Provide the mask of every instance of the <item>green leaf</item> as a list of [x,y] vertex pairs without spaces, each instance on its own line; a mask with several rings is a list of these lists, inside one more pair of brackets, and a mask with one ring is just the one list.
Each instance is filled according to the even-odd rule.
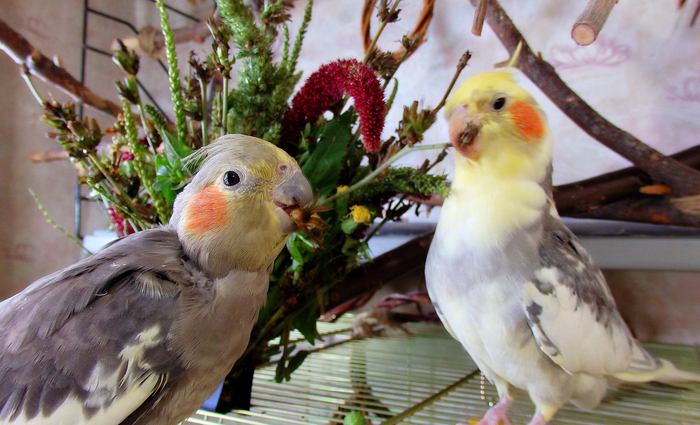
[[299,233],[293,233],[289,238],[286,243],[287,248],[292,258],[293,262],[291,267],[291,271],[301,271],[303,266],[305,262],[301,247],[302,245],[301,240],[299,237]]
[[153,184],[153,188],[158,191],[162,191],[171,187],[172,183],[172,179],[170,177],[166,177],[158,176],[158,177],[157,181]]
[[323,127],[319,142],[313,150],[311,155],[302,168],[302,172],[309,180],[312,187],[318,189],[321,198],[335,192],[349,142],[352,138],[351,127],[353,116],[353,110],[349,110],[329,122]]
[[291,374],[299,368],[309,354],[309,351],[298,351],[294,356],[289,359],[287,366],[285,370],[285,378],[288,382],[291,378]]
[[179,191],[174,189],[179,183],[180,179],[177,173],[173,173],[173,170],[165,157],[161,155],[155,155],[156,176],[156,180],[153,185],[153,189],[162,193],[169,205],[173,205],[175,197]]
[[176,137],[163,128],[159,128],[158,130],[163,140],[164,146],[164,153],[169,165],[173,168],[177,168],[181,159],[185,158],[193,151],[190,147],[183,143]]
[[341,224],[341,229],[342,229],[344,233],[349,234],[353,233],[357,228],[358,224],[352,217],[348,217],[344,219],[343,220]]
[[[275,375],[275,381],[278,383],[291,380],[291,376],[293,372],[297,370],[301,365],[307,356],[308,356],[309,352],[304,350],[305,351],[300,351],[295,354],[286,362],[280,361],[277,365]],[[287,348],[291,351],[295,349],[295,346],[291,346]]]
[[315,340],[320,339],[320,335],[317,330],[317,320],[319,316],[318,307],[317,303],[315,302],[309,306],[302,310],[296,313],[292,319],[292,324],[305,338],[309,343],[314,344]]
[[365,420],[364,415],[363,415],[357,411],[353,411],[346,415],[343,421],[343,425],[363,425],[366,423]]

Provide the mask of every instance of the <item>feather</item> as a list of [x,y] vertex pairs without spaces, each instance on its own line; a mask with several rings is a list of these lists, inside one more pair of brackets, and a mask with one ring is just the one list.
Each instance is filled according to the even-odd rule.
[[506,414],[518,388],[526,390],[537,408],[531,424],[546,424],[567,400],[584,409],[594,409],[604,396],[608,381],[647,382],[653,380],[674,384],[700,381],[700,375],[678,370],[668,361],[657,358],[643,348],[632,336],[620,315],[601,272],[573,234],[563,224],[551,199],[552,144],[544,113],[532,96],[515,84],[512,73],[500,71],[480,74],[466,81],[446,103],[451,139],[478,128],[469,141],[451,140],[456,147],[467,143],[470,149],[458,149],[455,155],[455,173],[450,195],[445,201],[426,262],[426,281],[429,294],[441,319],[451,334],[461,342],[484,374],[497,388],[501,401],[487,412],[481,424],[509,423]]
[[[247,136],[228,135],[204,148],[193,160],[202,160],[198,173],[175,201],[171,225],[144,231],[119,239],[95,255],[37,281],[0,305],[0,424],[105,425],[173,425],[187,418],[211,395],[244,352],[260,309],[265,303],[271,264],[296,226],[281,225],[288,209],[312,204],[312,189],[294,160],[273,144]],[[182,217],[193,199],[195,210],[206,207],[212,210],[192,226]]]

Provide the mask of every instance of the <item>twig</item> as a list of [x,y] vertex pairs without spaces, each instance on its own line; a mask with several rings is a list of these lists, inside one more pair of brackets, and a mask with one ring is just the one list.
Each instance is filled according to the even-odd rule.
[[[416,24],[412,30],[407,34],[406,39],[410,41],[409,47],[403,45],[392,54],[394,59],[401,62],[407,59],[425,42],[427,30],[433,17],[433,12],[435,0],[424,0],[422,9]],[[363,41],[363,47],[368,59],[371,55],[376,45],[376,41],[383,27],[380,30],[374,39],[370,39],[370,23],[376,0],[366,0],[362,12],[361,24]],[[395,8],[387,15],[391,16],[395,12]],[[386,19],[382,22],[385,26]]]
[[481,36],[484,22],[486,14],[488,1],[486,0],[478,0],[475,11],[472,29],[471,33],[477,36]]
[[[613,125],[594,110],[564,83],[551,65],[535,54],[496,0],[489,0],[486,20],[511,55],[520,41],[524,44],[517,65],[569,118],[590,135],[646,172],[656,181],[661,182],[672,188],[676,196],[686,196],[700,193],[700,172],[663,155],[626,132]],[[473,3],[477,0],[469,0]]]
[[[571,35],[574,41],[580,45],[589,45],[596,39],[607,19],[613,7],[617,2],[617,0],[590,0],[588,4],[577,20],[572,29]],[[481,3],[486,0],[480,0]]]
[[30,155],[30,160],[35,163],[45,162],[49,162],[62,160],[66,160],[69,158],[67,153],[64,148],[60,147],[46,150],[39,151],[34,153]]
[[87,249],[79,240],[69,233],[55,222],[39,199],[38,197],[32,189],[28,189],[31,195],[47,221],[49,223],[53,226],[53,228],[61,232],[80,247],[84,251],[89,255],[92,255],[92,252]]
[[[389,18],[381,19],[380,25],[375,36],[371,40],[369,44],[365,49],[365,56],[362,62],[366,64],[370,57],[381,34],[386,26],[389,22]],[[388,16],[394,15],[401,0],[395,0],[392,8],[388,14]],[[367,1],[365,5],[366,9],[370,3],[371,4],[370,11],[373,9],[374,3],[373,1]],[[369,28],[369,26],[366,27]]]
[[370,183],[375,178],[385,170],[394,162],[407,154],[416,151],[442,148],[446,147],[444,143],[440,143],[438,144],[434,144],[410,146],[406,146],[390,158],[371,173],[364,178],[347,189],[341,192],[319,201],[317,205],[322,205],[327,204],[360,188]]
[[471,51],[466,51],[461,57],[457,65],[457,69],[450,84],[444,94],[443,97],[437,106],[432,110],[432,114],[436,114],[444,105],[456,82],[464,68],[467,66],[468,62],[471,57]]
[[23,37],[7,25],[4,21],[0,20],[0,49],[4,50],[15,62],[23,67],[23,75],[26,71],[55,86],[67,93],[76,100],[107,114],[117,117],[122,111],[121,107],[115,103],[98,96],[82,84],[61,67],[57,66],[54,62],[42,54]]
[[31,78],[31,73],[24,63],[22,66],[22,76],[37,102],[42,106],[44,101],[38,92]]

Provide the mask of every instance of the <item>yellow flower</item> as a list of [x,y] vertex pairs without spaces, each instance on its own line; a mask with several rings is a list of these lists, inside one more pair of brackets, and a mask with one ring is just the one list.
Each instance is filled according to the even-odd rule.
[[356,223],[367,223],[371,221],[371,213],[366,207],[359,205],[354,205],[350,207],[350,213],[347,215],[351,216]]
[[346,185],[341,185],[337,187],[337,192],[335,193],[340,193],[348,189],[350,187]]

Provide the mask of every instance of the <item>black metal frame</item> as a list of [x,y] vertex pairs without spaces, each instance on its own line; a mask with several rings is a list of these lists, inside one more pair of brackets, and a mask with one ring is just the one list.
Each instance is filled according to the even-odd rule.
[[[139,30],[127,21],[117,17],[95,9],[90,6],[90,0],[84,0],[81,57],[79,80],[81,84],[85,84],[87,70],[86,65],[87,54],[90,52],[105,56],[111,57],[112,53],[93,46],[88,39],[88,25],[91,18],[96,16],[116,22],[130,29],[134,34],[138,34]],[[76,238],[80,239],[83,237],[81,229],[82,223],[82,202],[87,201],[87,199],[81,195],[81,184],[76,180],[75,205],[75,218],[74,222]],[[163,110],[158,104],[142,82],[137,77],[137,83],[140,89],[158,110],[163,114]],[[197,18],[165,3],[165,8],[172,12],[195,22],[201,21]],[[168,69],[167,66],[161,59],[156,60],[167,76]],[[81,103],[78,110],[78,116],[82,119],[84,111]],[[156,0],[147,0],[154,4]]]

